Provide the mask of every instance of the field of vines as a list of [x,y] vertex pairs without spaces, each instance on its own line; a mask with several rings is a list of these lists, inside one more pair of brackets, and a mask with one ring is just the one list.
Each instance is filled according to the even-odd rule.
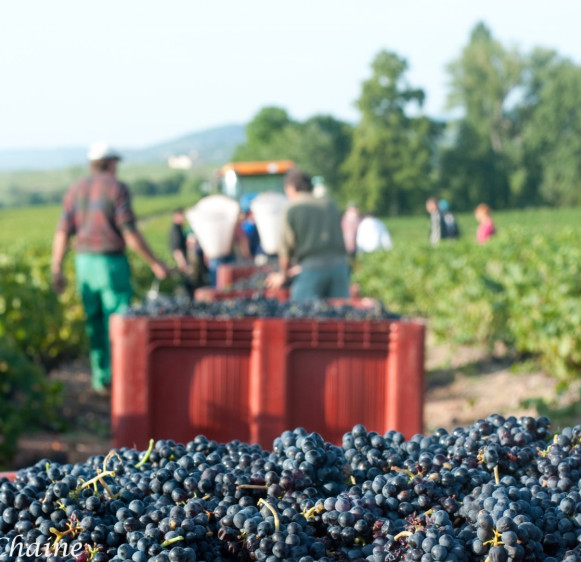
[[[65,267],[69,283],[63,295],[56,297],[51,286],[50,263],[52,238],[60,210],[58,206],[0,209],[0,410],[3,414],[0,418],[0,465],[16,451],[18,434],[37,425],[57,427],[60,422],[54,417],[55,407],[61,394],[59,386],[44,374],[59,364],[85,355],[88,350],[84,329],[83,310],[75,288],[72,254],[68,256]],[[171,211],[175,206],[188,204],[181,196],[169,196],[135,200],[136,211],[143,220],[142,227],[156,251],[165,258],[169,258],[166,239],[171,220]],[[130,255],[136,299],[141,298],[152,282],[152,275],[142,261]],[[161,287],[170,291],[171,280]]]
[[[471,215],[458,217],[463,237],[432,248],[427,241],[427,217],[391,219],[387,221],[394,243],[393,251],[358,257],[354,271],[354,281],[360,284],[362,294],[380,299],[392,311],[406,315],[426,318],[436,341],[450,343],[485,344],[491,347],[501,341],[513,357],[535,359],[556,381],[557,387],[564,387],[581,372],[581,210],[535,210],[499,213],[495,216],[499,234],[486,245],[480,246],[474,241],[475,221]],[[71,255],[66,264],[69,285],[62,297],[55,297],[50,284],[50,247],[59,209],[51,206],[0,210],[0,386],[0,408],[15,407],[29,416],[19,416],[16,426],[6,426],[10,417],[0,418],[0,460],[14,449],[15,441],[5,436],[15,435],[58,398],[58,390],[42,373],[58,364],[86,354],[87,346],[83,328],[83,312],[75,289]],[[142,219],[141,228],[155,251],[168,260],[167,238],[173,206],[188,204],[173,197],[135,199],[136,211]],[[141,298],[153,280],[150,270],[139,259],[131,257],[136,299]],[[172,291],[172,280],[161,285],[162,290]],[[42,414],[43,421],[50,420],[50,415]]]
[[379,298],[391,309],[402,314],[427,318],[430,329],[439,341],[462,344],[487,344],[492,348],[495,342],[502,342],[514,357],[536,359],[546,371],[556,377],[560,388],[581,374],[581,212],[574,210],[549,211],[540,210],[499,214],[497,222],[499,234],[484,245],[477,245],[473,238],[474,226],[470,227],[469,217],[463,217],[464,235],[459,241],[445,241],[437,247],[430,247],[428,243],[412,236],[408,240],[396,234],[399,223],[393,226],[395,242],[393,251],[361,257],[356,266],[354,277],[366,295]]

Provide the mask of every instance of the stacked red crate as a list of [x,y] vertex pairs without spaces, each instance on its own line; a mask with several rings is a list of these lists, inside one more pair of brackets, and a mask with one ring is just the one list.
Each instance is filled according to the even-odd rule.
[[112,317],[113,367],[112,419],[114,445],[145,447],[150,438],[187,442],[199,433],[218,441],[240,440],[259,443],[270,449],[273,439],[286,429],[301,426],[320,433],[327,440],[340,444],[342,434],[359,423],[380,434],[394,428],[409,437],[422,431],[424,326],[421,322],[385,320],[381,321],[331,321],[280,319],[205,320],[188,317],[151,318],[150,317]]

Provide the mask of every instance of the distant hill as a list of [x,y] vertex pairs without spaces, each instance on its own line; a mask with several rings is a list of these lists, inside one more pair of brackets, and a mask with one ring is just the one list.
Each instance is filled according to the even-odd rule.
[[[198,162],[211,164],[228,161],[233,153],[237,145],[245,141],[244,125],[226,125],[193,133],[148,147],[137,149],[121,149],[126,162],[143,163],[153,163],[166,162],[171,155],[196,154]],[[50,149],[8,149],[0,150],[0,170],[6,171],[29,170],[45,170],[65,168],[85,164],[87,147],[70,147]]]
[[8,149],[0,150],[0,170],[5,171],[36,170],[43,170],[67,168],[73,166],[86,163],[86,158],[87,148],[77,148],[33,149]]
[[143,163],[156,162],[166,162],[170,156],[175,155],[190,154],[195,151],[200,161],[206,163],[216,163],[228,161],[232,155],[236,146],[245,141],[244,125],[228,125],[190,134],[146,148],[134,151],[127,151],[127,161]]

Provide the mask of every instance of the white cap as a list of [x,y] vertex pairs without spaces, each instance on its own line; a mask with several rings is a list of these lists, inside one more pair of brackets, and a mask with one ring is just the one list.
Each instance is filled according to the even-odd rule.
[[87,155],[89,161],[95,161],[109,159],[116,159],[121,160],[121,156],[119,152],[113,148],[106,142],[94,142],[90,147]]

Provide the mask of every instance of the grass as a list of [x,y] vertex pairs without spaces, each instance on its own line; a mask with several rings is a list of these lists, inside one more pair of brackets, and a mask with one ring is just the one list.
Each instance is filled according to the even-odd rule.
[[[0,209],[0,245],[21,241],[33,243],[50,243],[60,214],[60,205],[7,208]],[[153,197],[137,196],[133,198],[134,210],[141,222],[141,228],[147,239],[155,250],[167,257],[167,237],[171,222],[171,211],[177,207],[188,207],[195,203],[195,197],[187,194],[177,194]],[[517,224],[525,231],[530,231],[531,238],[535,234],[552,232],[565,227],[577,229],[581,221],[581,209],[557,209],[542,208],[496,212],[494,217],[498,230]],[[428,216],[405,216],[385,219],[395,244],[425,244],[428,236]],[[461,213],[456,216],[463,237],[474,238],[477,224],[471,213]]]
[[[11,190],[20,190],[26,192],[63,192],[74,181],[87,173],[86,167],[82,166],[50,170],[4,171],[0,172],[0,198]],[[164,163],[145,164],[125,163],[119,168],[119,178],[130,183],[138,179],[144,178],[156,182],[178,173],[178,171],[170,168]],[[192,168],[192,170],[179,172],[185,175],[206,176],[211,175],[212,170],[209,166]]]
[[[37,244],[50,243],[61,212],[61,205],[6,208],[0,209],[0,247],[16,242],[23,242]],[[191,205],[195,200],[192,195],[182,194],[151,197],[137,196],[133,201],[135,214],[142,220],[142,230],[148,238],[152,237],[151,244],[156,248],[161,248],[163,238],[167,236],[171,222],[171,213],[174,208],[181,206],[186,207]],[[165,248],[167,243],[163,242]]]
[[[533,208],[521,210],[499,211],[494,213],[493,218],[499,231],[506,227],[517,225],[524,231],[530,231],[531,238],[534,234],[551,233],[566,227],[578,229],[581,222],[581,209],[577,208],[567,209]],[[387,218],[385,222],[395,243],[410,244],[425,243],[428,239],[428,215]],[[462,237],[475,238],[477,223],[472,213],[460,213],[456,215]]]

